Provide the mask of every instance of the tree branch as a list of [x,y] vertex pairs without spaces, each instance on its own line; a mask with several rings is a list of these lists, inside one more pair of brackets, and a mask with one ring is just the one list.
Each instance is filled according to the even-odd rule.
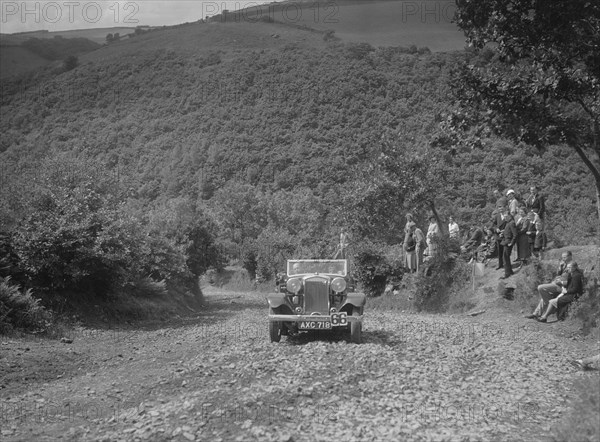
[[597,188],[600,185],[600,172],[594,164],[588,157],[580,146],[576,143],[572,143],[571,145],[575,150],[578,154],[584,163],[591,171],[595,179]]

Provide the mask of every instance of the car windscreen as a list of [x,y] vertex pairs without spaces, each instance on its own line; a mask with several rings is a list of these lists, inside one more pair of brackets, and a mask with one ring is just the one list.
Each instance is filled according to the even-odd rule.
[[347,264],[346,260],[290,260],[287,264],[287,272],[288,276],[316,273],[321,274],[328,274],[346,276],[346,268]]

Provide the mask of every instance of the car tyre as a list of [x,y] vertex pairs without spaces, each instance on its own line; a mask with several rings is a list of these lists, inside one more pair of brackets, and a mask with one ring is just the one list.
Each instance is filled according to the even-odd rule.
[[[362,343],[361,342],[362,328],[362,323],[357,321],[353,321],[350,325],[351,342],[358,344]],[[358,310],[354,310],[352,314],[353,317],[359,317],[360,315]]]
[[[282,328],[283,324],[281,322],[277,321],[270,321],[269,323],[269,327],[270,341],[273,342],[280,342],[282,333]],[[274,313],[271,309],[271,314],[275,314]]]

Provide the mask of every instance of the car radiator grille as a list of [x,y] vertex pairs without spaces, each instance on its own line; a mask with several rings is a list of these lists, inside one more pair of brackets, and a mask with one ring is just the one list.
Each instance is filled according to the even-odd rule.
[[313,278],[305,280],[304,288],[304,300],[305,304],[304,306],[306,314],[318,313],[326,315],[329,314],[329,293],[328,280],[321,278]]

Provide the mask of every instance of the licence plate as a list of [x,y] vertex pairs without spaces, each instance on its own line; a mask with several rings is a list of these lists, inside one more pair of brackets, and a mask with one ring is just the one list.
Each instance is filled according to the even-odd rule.
[[301,321],[299,327],[301,329],[307,330],[314,329],[331,329],[331,322],[327,321]]

